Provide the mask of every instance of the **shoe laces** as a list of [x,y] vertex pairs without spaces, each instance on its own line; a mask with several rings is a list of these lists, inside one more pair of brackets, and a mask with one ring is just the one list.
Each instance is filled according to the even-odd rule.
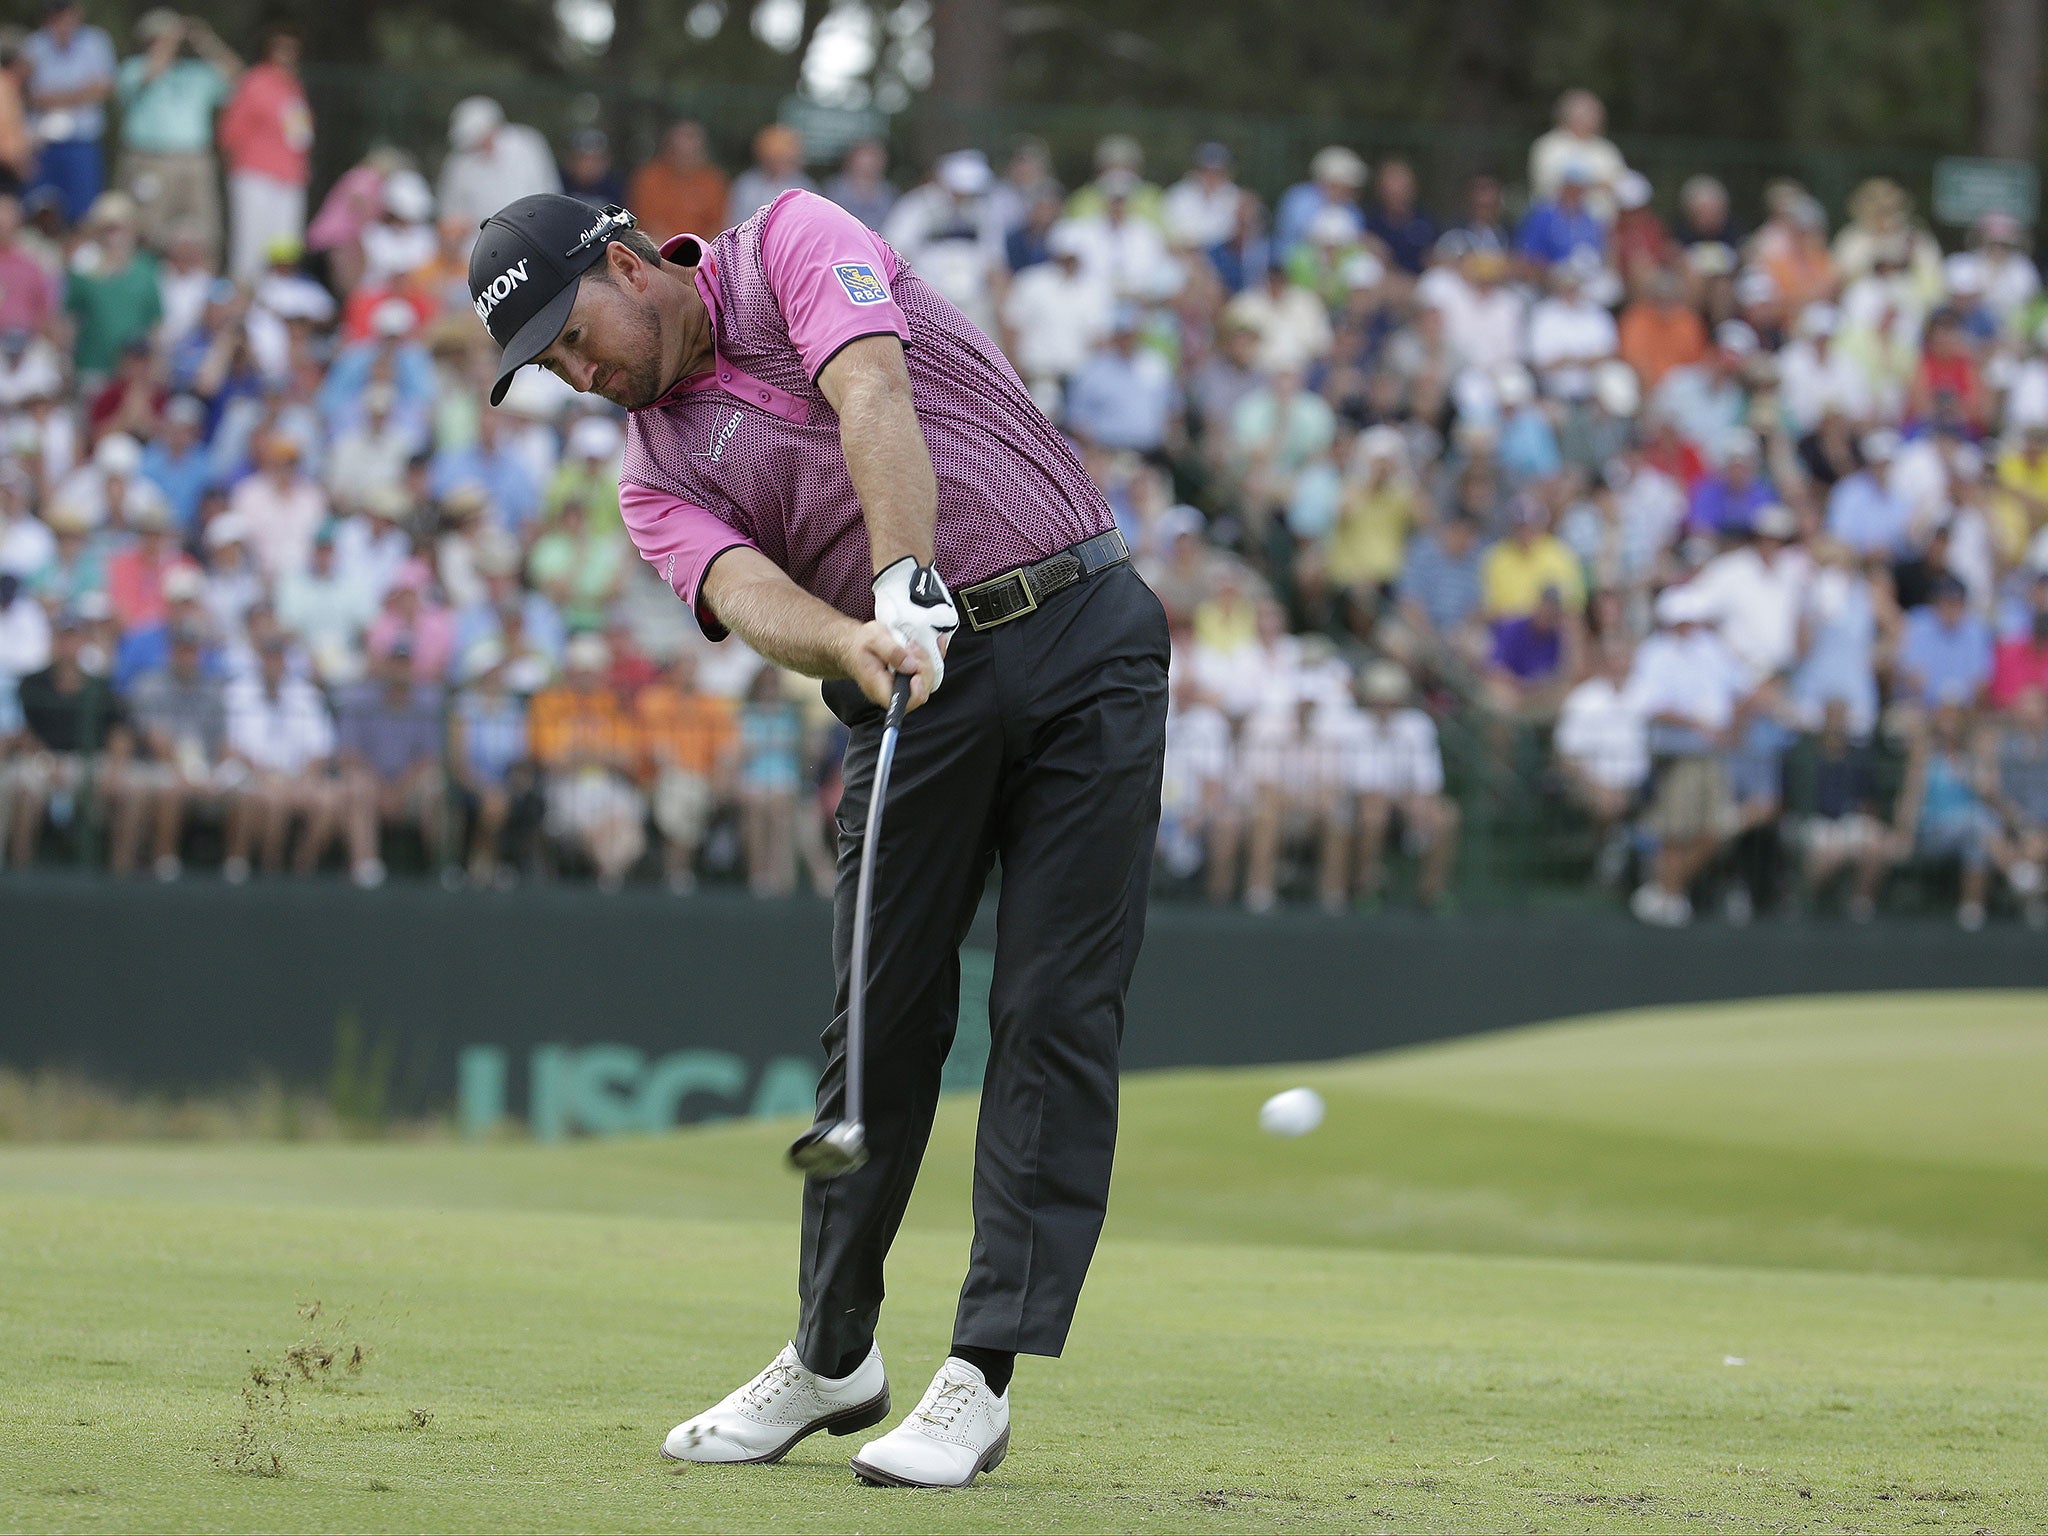
[[960,1377],[940,1377],[933,1385],[912,1415],[942,1430],[950,1428],[971,1400],[975,1385],[973,1381]]
[[743,1389],[742,1400],[746,1406],[756,1409],[765,1409],[774,1397],[787,1387],[798,1381],[798,1369],[788,1361],[778,1358]]

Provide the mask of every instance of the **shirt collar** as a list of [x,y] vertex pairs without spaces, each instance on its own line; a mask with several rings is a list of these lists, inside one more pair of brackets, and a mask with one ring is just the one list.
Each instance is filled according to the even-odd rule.
[[716,267],[709,254],[709,241],[688,232],[671,236],[659,248],[662,259],[692,268],[697,291],[705,304],[713,328],[714,342],[713,360],[707,368],[678,380],[654,405],[669,403],[691,387],[716,372],[719,367],[715,338],[720,294]]

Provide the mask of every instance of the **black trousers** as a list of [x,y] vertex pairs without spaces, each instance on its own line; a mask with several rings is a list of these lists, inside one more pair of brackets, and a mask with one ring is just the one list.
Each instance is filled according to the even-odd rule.
[[[959,1005],[959,953],[995,859],[1002,862],[997,945],[989,1005],[992,1041],[980,1111],[973,1192],[975,1234],[953,1342],[1051,1356],[1061,1351],[1104,1217],[1114,1152],[1124,998],[1140,945],[1160,801],[1168,642],[1162,606],[1127,563],[1054,594],[1034,613],[980,634],[962,626],[950,644],[942,688],[904,724],[889,787],[872,900],[864,1110],[870,1161],[832,1182],[806,1181],[803,1203],[798,1350],[810,1368],[832,1375],[871,1344],[884,1295],[884,1262],[903,1215],[926,1147]],[[825,698],[851,731],[841,809],[834,931],[839,992],[818,1099],[820,1117],[839,1118],[853,897],[882,715],[850,682],[831,682]]]

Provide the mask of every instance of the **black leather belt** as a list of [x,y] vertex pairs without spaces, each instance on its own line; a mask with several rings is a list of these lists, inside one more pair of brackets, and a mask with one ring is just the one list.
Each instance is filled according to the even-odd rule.
[[1120,531],[1112,529],[1041,560],[958,591],[955,599],[969,627],[977,631],[990,629],[1031,613],[1048,597],[1100,571],[1129,560],[1129,551]]

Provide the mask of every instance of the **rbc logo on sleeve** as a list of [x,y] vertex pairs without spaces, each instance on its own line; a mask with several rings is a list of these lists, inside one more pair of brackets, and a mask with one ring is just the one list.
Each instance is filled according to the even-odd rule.
[[855,305],[869,305],[887,302],[891,296],[873,266],[866,263],[842,263],[834,266],[833,272]]

